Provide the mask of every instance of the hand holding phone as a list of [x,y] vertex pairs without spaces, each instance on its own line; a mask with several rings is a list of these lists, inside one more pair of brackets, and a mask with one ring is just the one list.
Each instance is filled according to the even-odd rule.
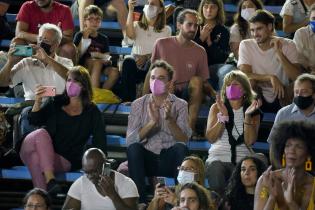
[[41,96],[44,97],[44,96],[47,97],[52,97],[56,95],[56,87],[54,86],[42,86],[46,89],[45,90],[42,94]]
[[111,167],[110,163],[103,163],[102,170],[102,175],[106,176],[110,176]]
[[14,47],[15,51],[13,53],[14,56],[29,57],[33,55],[33,48],[31,46],[27,45],[17,45]]
[[165,187],[165,182],[166,184],[165,179],[165,177],[157,177],[157,180],[160,185],[158,186],[161,187]]

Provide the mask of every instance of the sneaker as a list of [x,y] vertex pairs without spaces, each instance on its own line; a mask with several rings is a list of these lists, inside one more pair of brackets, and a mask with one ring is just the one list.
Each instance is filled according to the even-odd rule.
[[51,179],[47,184],[47,190],[50,195],[56,195],[62,193],[62,189],[60,185],[59,185],[55,179]]

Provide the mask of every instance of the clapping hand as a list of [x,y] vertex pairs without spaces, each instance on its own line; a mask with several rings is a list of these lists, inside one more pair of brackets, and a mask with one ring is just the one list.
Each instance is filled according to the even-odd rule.
[[220,94],[217,94],[216,97],[216,103],[217,107],[219,110],[219,112],[221,112],[223,116],[228,116],[228,111],[226,107],[221,98]]
[[250,115],[252,114],[261,107],[262,103],[260,99],[256,100],[255,99],[247,109],[246,108],[245,115],[251,116]]
[[211,31],[212,33],[213,26],[210,24],[205,24],[204,26],[200,26],[200,40],[203,42],[207,40],[210,36]]
[[286,203],[291,204],[294,202],[294,198],[295,184],[295,170],[296,169],[292,168],[290,169],[289,169],[286,175],[286,182],[282,182],[282,189],[284,193],[284,196]]
[[159,121],[159,108],[154,101],[150,101],[148,105],[148,111],[150,120],[154,122],[156,125]]
[[171,114],[171,110],[172,104],[170,101],[171,100],[166,99],[162,105],[162,106],[164,109],[164,119],[167,120],[171,119],[172,118]]

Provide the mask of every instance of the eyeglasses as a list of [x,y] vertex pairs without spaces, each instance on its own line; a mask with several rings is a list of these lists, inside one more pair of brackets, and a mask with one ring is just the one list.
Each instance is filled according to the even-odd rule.
[[178,166],[180,167],[176,168],[179,170],[191,172],[197,172],[196,169],[195,169],[191,167]]
[[25,209],[42,209],[46,208],[46,205],[44,204],[27,204],[23,207],[25,207]]

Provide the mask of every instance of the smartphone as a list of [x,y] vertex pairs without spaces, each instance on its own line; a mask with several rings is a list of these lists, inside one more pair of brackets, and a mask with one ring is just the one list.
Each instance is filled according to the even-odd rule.
[[110,176],[111,167],[110,163],[103,163],[102,171],[102,175],[106,176]]
[[13,54],[15,56],[29,57],[33,55],[33,48],[31,46],[25,45],[17,45],[13,48],[15,48],[15,50]]
[[165,181],[165,177],[157,177],[157,182],[160,184],[159,187],[164,187],[166,182]]
[[56,95],[56,87],[54,86],[43,86],[45,89],[44,93],[41,95],[44,96],[49,97],[47,96],[51,97]]

